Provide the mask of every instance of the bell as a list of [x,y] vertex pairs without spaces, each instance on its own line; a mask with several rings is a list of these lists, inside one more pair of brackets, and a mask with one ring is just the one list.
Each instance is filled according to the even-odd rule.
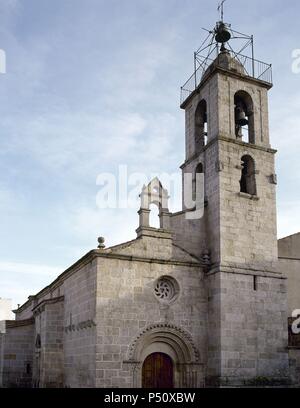
[[215,36],[215,40],[219,43],[225,43],[229,41],[231,37],[231,34],[226,26],[223,22],[220,22],[217,26],[215,30],[216,34]]
[[249,122],[248,121],[246,117],[246,113],[245,113],[244,109],[240,108],[237,108],[236,113],[236,124],[242,127],[248,125]]

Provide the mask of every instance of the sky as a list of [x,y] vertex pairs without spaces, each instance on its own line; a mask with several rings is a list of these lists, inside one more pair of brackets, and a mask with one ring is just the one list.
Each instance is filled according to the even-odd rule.
[[[97,247],[97,238],[104,235],[107,247],[135,238],[138,204],[133,202],[132,208],[100,209],[97,204],[98,176],[104,173],[118,175],[120,166],[127,166],[128,173],[141,172],[150,175],[179,172],[179,166],[184,162],[184,113],[179,107],[180,87],[193,72],[193,54],[207,34],[201,28],[212,29],[218,19],[217,1],[183,0],[0,0],[0,48],[6,53],[6,73],[0,76],[0,298],[12,298],[14,307],[26,301],[28,296],[36,293],[87,252]],[[300,75],[292,71],[292,51],[300,49],[299,0],[253,0],[247,3],[235,0],[225,2],[225,19],[238,31],[254,34],[256,58],[273,64],[273,88],[269,95],[271,145],[277,150],[278,195],[278,237],[300,232]],[[171,211],[180,210],[180,198],[177,189],[171,203]]]

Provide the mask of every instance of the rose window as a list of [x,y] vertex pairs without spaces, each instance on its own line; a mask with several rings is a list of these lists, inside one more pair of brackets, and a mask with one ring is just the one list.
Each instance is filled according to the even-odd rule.
[[160,300],[165,302],[169,302],[175,300],[179,291],[179,287],[177,281],[174,279],[170,277],[161,277],[156,283],[154,289],[155,296]]

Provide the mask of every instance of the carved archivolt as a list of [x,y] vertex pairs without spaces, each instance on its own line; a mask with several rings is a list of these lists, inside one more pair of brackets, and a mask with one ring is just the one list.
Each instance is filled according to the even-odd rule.
[[178,363],[186,364],[189,363],[200,363],[200,355],[190,335],[184,330],[172,324],[164,323],[157,323],[149,326],[142,331],[132,343],[129,349],[129,361],[141,361],[143,352],[145,349],[155,343],[166,344],[174,351]]

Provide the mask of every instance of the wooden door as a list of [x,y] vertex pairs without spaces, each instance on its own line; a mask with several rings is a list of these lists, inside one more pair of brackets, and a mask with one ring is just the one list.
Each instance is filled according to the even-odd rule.
[[142,375],[142,388],[173,388],[173,363],[170,357],[163,353],[153,353],[146,358],[143,364]]

